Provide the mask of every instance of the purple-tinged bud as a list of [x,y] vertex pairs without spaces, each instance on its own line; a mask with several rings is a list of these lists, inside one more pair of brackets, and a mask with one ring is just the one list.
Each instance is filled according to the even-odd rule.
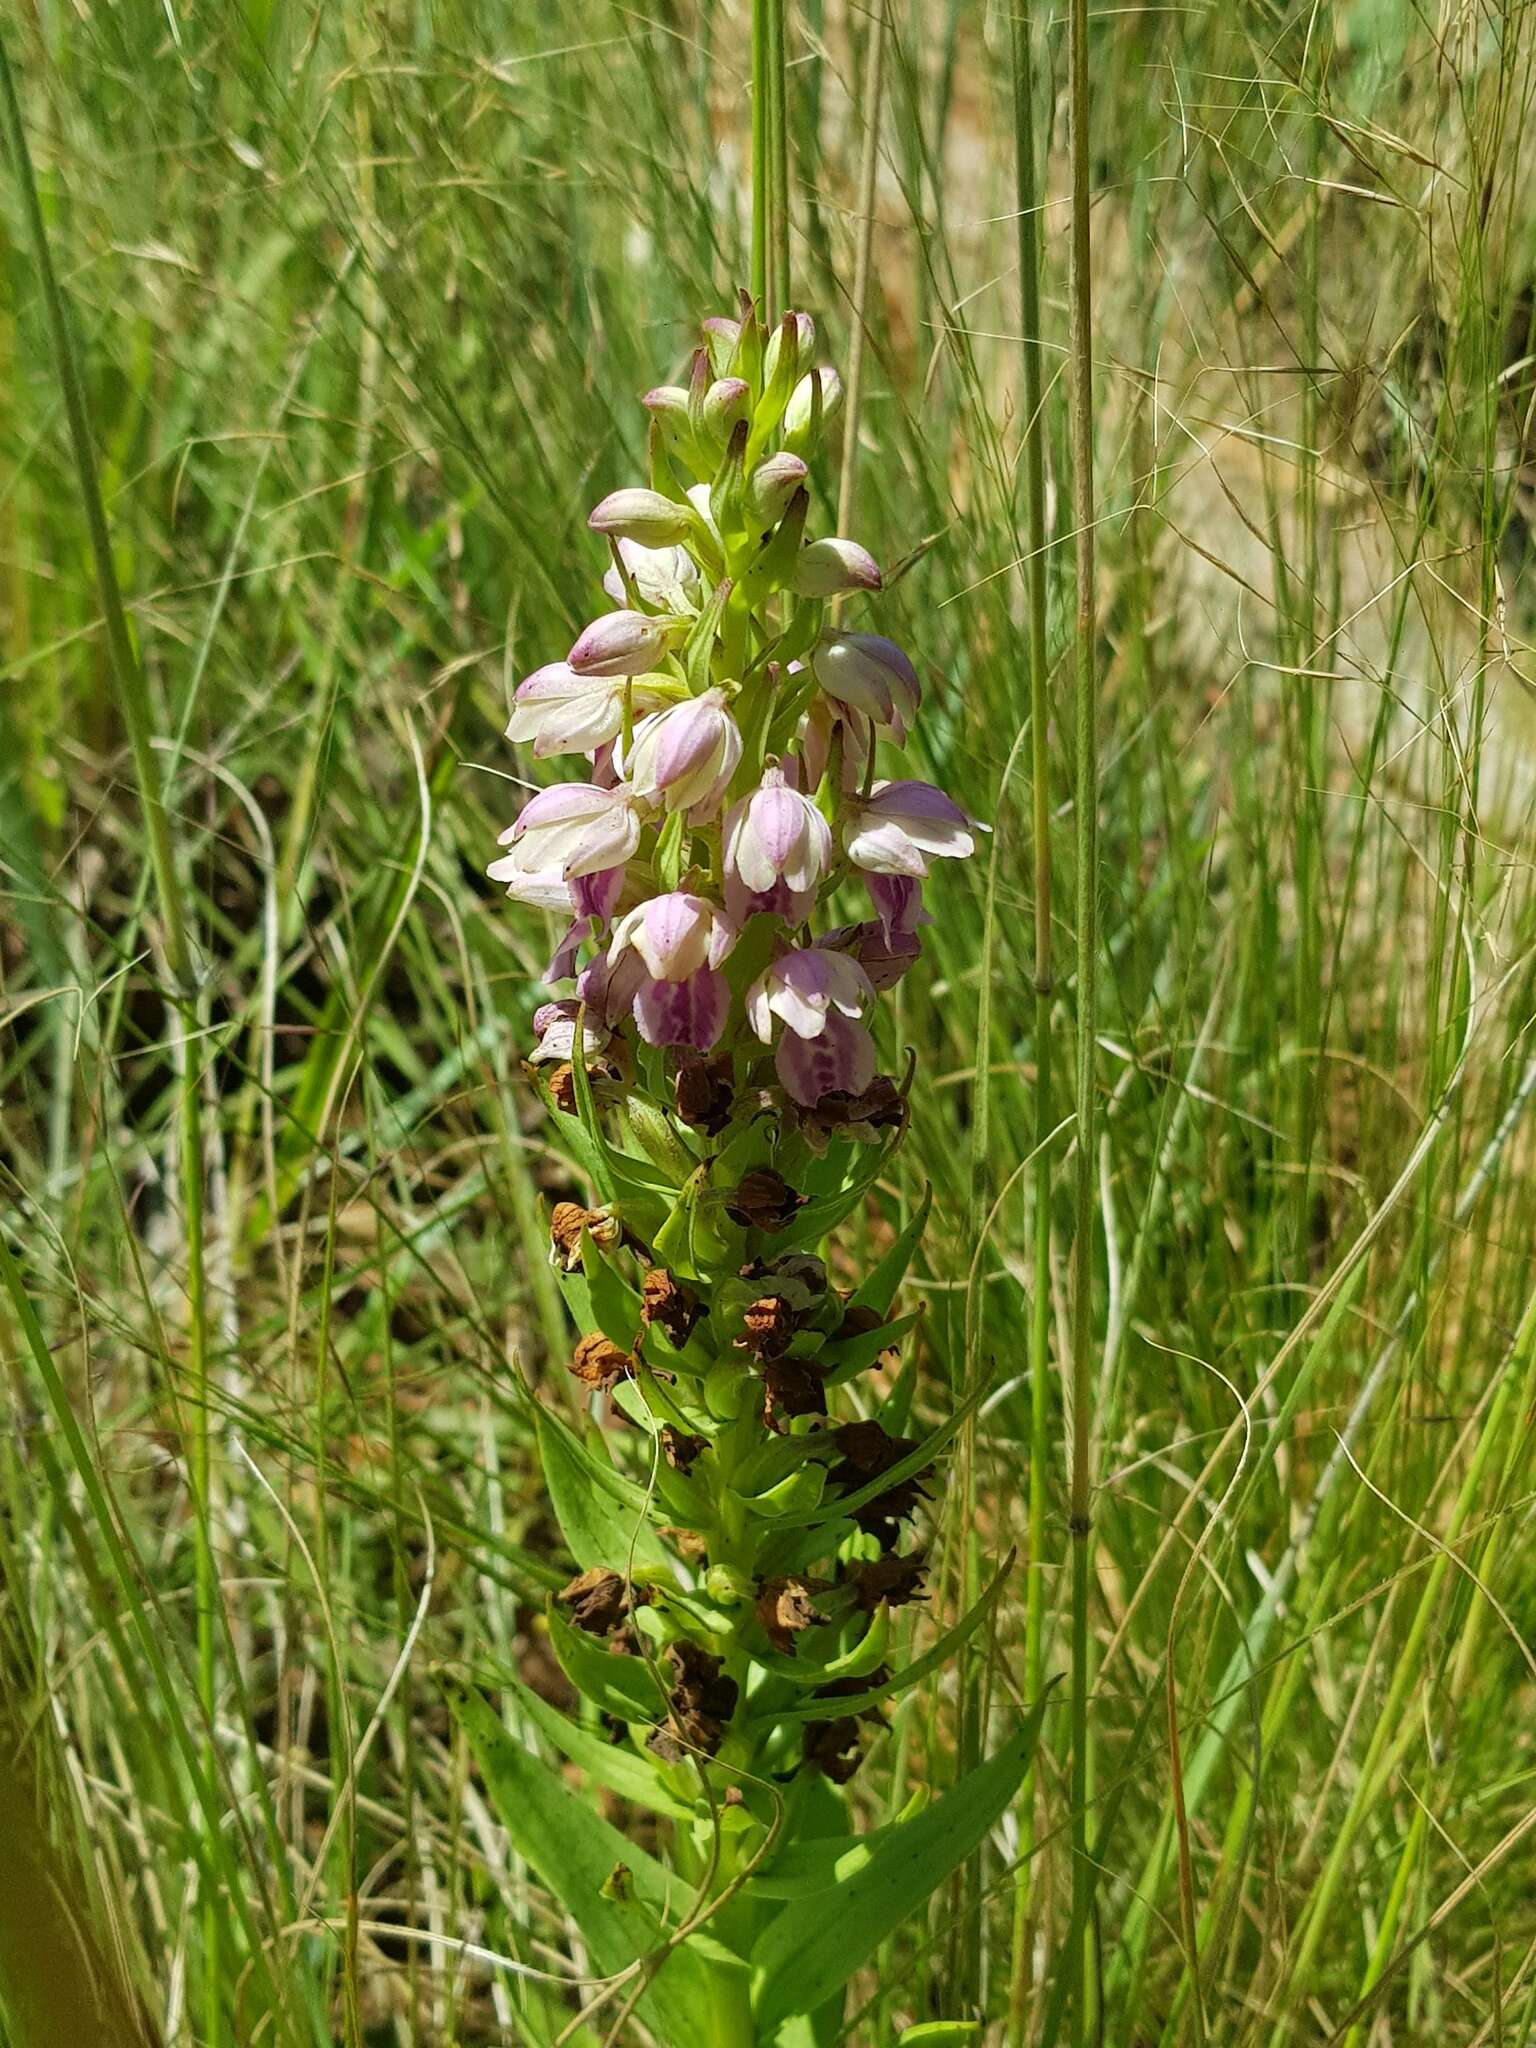
[[783,353],[788,339],[793,349],[793,362],[788,366],[791,376],[798,371],[798,366],[808,358],[815,346],[815,326],[811,316],[803,312],[793,312],[786,315],[768,338],[763,365],[764,385],[772,382],[784,359]]
[[781,452],[768,457],[755,468],[747,482],[744,497],[745,506],[753,525],[765,529],[775,524],[782,518],[795,494],[805,482],[808,472],[806,462],[792,454]]
[[818,384],[820,393],[820,424],[823,429],[841,408],[844,394],[842,381],[836,369],[825,366],[813,370],[799,380],[788,400],[783,419],[785,440],[793,447],[799,447],[803,438],[809,438],[815,412],[815,391]]
[[717,375],[723,376],[734,355],[740,335],[740,321],[722,316],[712,316],[702,321],[701,326],[711,363]]
[[878,591],[882,586],[882,572],[866,548],[851,539],[829,537],[813,542],[802,550],[795,565],[793,588],[798,595],[815,598],[827,598],[853,591]]
[[691,822],[704,823],[718,808],[742,755],[742,737],[719,689],[713,687],[697,697],[643,719],[635,728],[633,741],[622,762],[622,772],[638,797],[661,802],[668,811],[687,811]]
[[654,388],[646,394],[641,402],[646,409],[658,418],[671,423],[681,424],[686,421],[688,402],[688,390],[681,385],[665,385]]
[[728,440],[737,422],[746,418],[750,410],[751,388],[745,380],[735,377],[722,377],[710,385],[703,402],[702,419],[706,433],[714,440],[723,444]]
[[687,536],[694,524],[690,510],[656,491],[641,487],[628,487],[609,493],[589,515],[588,526],[596,532],[633,541],[650,548],[659,548],[677,544]]
[[578,674],[588,676],[616,676],[641,674],[655,667],[682,622],[652,617],[632,610],[622,609],[608,614],[586,626],[567,656],[570,667]]
[[827,635],[812,652],[811,665],[820,689],[844,705],[865,715],[902,744],[919,708],[922,688],[910,659],[896,644],[880,635],[852,632]]

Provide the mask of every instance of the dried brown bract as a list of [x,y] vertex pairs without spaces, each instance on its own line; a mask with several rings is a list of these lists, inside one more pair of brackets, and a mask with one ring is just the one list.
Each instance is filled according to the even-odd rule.
[[571,1373],[594,1391],[609,1392],[622,1380],[633,1377],[635,1362],[632,1354],[622,1349],[601,1333],[591,1332],[579,1339],[569,1365]]
[[726,1214],[743,1228],[756,1228],[770,1233],[785,1229],[808,1198],[795,1192],[778,1172],[768,1168],[760,1168],[747,1173],[725,1202]]
[[569,1610],[570,1618],[576,1627],[592,1635],[607,1636],[624,1626],[635,1605],[644,1604],[645,1596],[617,1573],[600,1567],[595,1567],[580,1574],[555,1595],[556,1604]]
[[927,1569],[925,1556],[919,1551],[908,1556],[886,1555],[872,1561],[851,1563],[844,1569],[844,1580],[854,1588],[857,1604],[865,1613],[871,1613],[882,1604],[894,1608],[904,1606],[924,1597],[924,1584]]
[[676,1349],[681,1349],[686,1344],[703,1310],[696,1293],[663,1268],[653,1267],[646,1272],[641,1285],[641,1321],[648,1327],[659,1327]]
[[795,1636],[823,1620],[814,1603],[814,1594],[828,1590],[827,1582],[795,1576],[768,1578],[760,1583],[756,1601],[756,1615],[773,1646],[783,1654],[794,1654]]
[[674,1084],[674,1095],[678,1115],[684,1122],[708,1135],[718,1135],[730,1122],[735,1102],[732,1061],[727,1057],[690,1061],[679,1067]]
[[605,1249],[614,1247],[621,1241],[622,1229],[618,1219],[607,1210],[589,1210],[574,1202],[563,1201],[555,1204],[551,1214],[550,1231],[553,1253],[566,1272],[574,1272],[581,1266],[581,1241],[583,1230],[588,1233],[595,1244]]

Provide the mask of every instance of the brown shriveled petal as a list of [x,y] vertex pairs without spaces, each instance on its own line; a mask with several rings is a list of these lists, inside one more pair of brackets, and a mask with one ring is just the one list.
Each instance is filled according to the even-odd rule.
[[794,1636],[824,1620],[814,1606],[814,1594],[828,1590],[827,1582],[794,1576],[769,1578],[760,1582],[755,1605],[757,1617],[774,1648],[784,1654],[794,1655]]
[[847,1784],[855,1774],[862,1759],[862,1747],[858,1722],[851,1717],[841,1717],[807,1724],[804,1751],[804,1762],[838,1785]]
[[[830,1470],[828,1485],[850,1493],[884,1474],[918,1447],[915,1440],[890,1436],[877,1422],[863,1421],[840,1426],[834,1434],[838,1449],[843,1453],[842,1462]],[[856,1526],[879,1541],[883,1549],[892,1549],[899,1538],[900,1526],[928,1496],[920,1475],[913,1475],[851,1512]]]
[[877,1075],[868,1088],[858,1095],[836,1090],[822,1096],[813,1108],[801,1108],[796,1112],[803,1135],[816,1151],[821,1152],[833,1136],[850,1137],[863,1142],[876,1142],[884,1131],[904,1129],[909,1116],[907,1100],[891,1076]]
[[651,1732],[647,1747],[667,1761],[676,1761],[689,1752],[713,1755],[719,1748],[725,1726],[735,1711],[739,1692],[736,1681],[724,1674],[722,1660],[685,1639],[670,1645],[666,1655],[675,1675],[668,1699],[669,1721]]
[[698,1457],[708,1446],[708,1439],[701,1435],[693,1435],[668,1424],[661,1429],[661,1445],[668,1465],[674,1470],[687,1475]]
[[675,1082],[676,1111],[682,1121],[713,1136],[724,1130],[730,1121],[734,1105],[733,1068],[731,1058],[727,1056],[690,1061],[679,1067]]
[[577,1628],[596,1636],[607,1636],[624,1626],[634,1605],[644,1603],[644,1591],[638,1593],[618,1573],[595,1566],[575,1578],[555,1595],[556,1603],[570,1611],[570,1618]]
[[735,1340],[737,1348],[745,1349],[760,1361],[780,1358],[787,1349],[800,1320],[784,1297],[777,1294],[766,1294],[749,1305],[744,1313],[745,1333]]
[[827,1409],[825,1389],[813,1368],[805,1360],[785,1358],[765,1361],[759,1372],[764,1389],[763,1420],[768,1427],[781,1435],[789,1418],[802,1415],[826,1415]]
[[882,1604],[894,1608],[904,1606],[924,1596],[924,1583],[927,1568],[924,1553],[918,1552],[907,1556],[886,1555],[870,1562],[853,1562],[844,1567],[844,1581],[854,1587],[857,1604],[865,1613],[872,1613]]
[[726,1214],[742,1227],[774,1232],[785,1229],[808,1198],[793,1191],[782,1176],[772,1169],[760,1168],[747,1173],[725,1202]]
[[681,1349],[686,1343],[702,1312],[698,1295],[663,1268],[653,1267],[645,1273],[641,1287],[641,1320],[647,1326],[660,1327],[675,1348]]
[[[576,1115],[578,1110],[571,1062],[563,1062],[547,1071],[545,1079],[555,1105],[565,1114]],[[623,1079],[621,1069],[612,1059],[599,1058],[589,1063],[586,1070],[589,1082],[594,1091],[611,1088]]]
[[550,1231],[553,1250],[566,1272],[574,1272],[581,1265],[581,1239],[584,1229],[596,1244],[606,1249],[620,1243],[622,1232],[618,1219],[605,1210],[587,1210],[575,1202],[563,1201],[555,1204],[551,1214]]
[[599,1332],[585,1334],[578,1342],[568,1368],[577,1378],[594,1391],[609,1392],[622,1380],[633,1377],[635,1361],[631,1353],[623,1350]]

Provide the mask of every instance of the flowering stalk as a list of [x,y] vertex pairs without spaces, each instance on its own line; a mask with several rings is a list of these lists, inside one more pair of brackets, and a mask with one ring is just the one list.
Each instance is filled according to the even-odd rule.
[[[843,1794],[885,1705],[986,1620],[1002,1577],[928,1658],[893,1672],[894,1610],[922,1597],[926,1563],[912,1526],[959,1413],[922,1441],[909,1433],[913,1375],[893,1371],[916,1316],[893,1307],[925,1220],[921,1211],[856,1286],[835,1284],[827,1239],[865,1199],[906,1131],[910,1082],[879,1071],[874,1006],[918,960],[931,869],[973,852],[977,827],[948,795],[922,780],[877,773],[879,746],[901,747],[920,709],[921,681],[907,654],[881,635],[828,625],[829,602],[880,590],[880,568],[852,538],[808,538],[808,472],[841,399],[837,373],[816,363],[812,321],[794,312],[769,332],[744,294],[739,318],[707,320],[685,383],[652,391],[649,480],[605,497],[589,522],[609,543],[608,610],[518,689],[509,734],[539,757],[582,756],[582,777],[539,790],[504,834],[491,874],[516,899],[568,917],[547,977],[570,988],[537,1011],[530,1066],[595,1200],[555,1206],[550,1253],[581,1332],[569,1368],[591,1399],[593,1427],[581,1437],[543,1407],[537,1425],[550,1498],[579,1571],[549,1606],[550,1643],[573,1687],[627,1735],[612,1749],[521,1693],[531,1719],[594,1779],[671,1822],[671,1860],[692,1891],[513,1746],[473,1695],[458,1703],[516,1845],[576,1919],[612,1993],[668,2042],[794,2043],[807,2016],[835,2025],[846,1980],[891,1928],[972,1852],[1016,1785],[1035,1725],[933,1807],[850,1848]],[[836,1941],[826,1943],[825,1887],[842,1886]],[[625,1873],[594,1893],[589,1874],[607,1863]]]

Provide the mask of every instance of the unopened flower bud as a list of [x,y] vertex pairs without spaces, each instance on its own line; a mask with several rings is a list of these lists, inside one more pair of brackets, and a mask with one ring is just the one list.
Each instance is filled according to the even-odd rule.
[[824,428],[841,408],[844,392],[842,381],[837,371],[828,365],[812,370],[798,382],[787,403],[783,419],[783,432],[787,446],[800,452],[807,452],[802,443],[811,438],[813,425],[818,422],[817,393],[820,399],[818,432]]
[[742,326],[739,321],[725,316],[712,316],[703,320],[701,326],[710,362],[717,375],[723,376],[735,354]]
[[[803,312],[788,313],[769,337],[765,352],[763,370],[764,384],[771,384],[783,365],[787,376],[793,377],[815,346],[815,326],[811,316]],[[787,345],[791,351],[791,360],[786,363],[784,352]]]
[[753,526],[764,529],[775,524],[782,518],[795,494],[805,482],[808,472],[806,463],[797,455],[781,452],[768,457],[755,468],[746,484],[744,502]]
[[642,404],[654,417],[671,424],[686,424],[689,391],[681,385],[665,385],[654,388],[643,396]]
[[693,522],[689,508],[647,488],[629,487],[609,493],[589,515],[588,526],[596,532],[636,542],[650,548],[660,548],[680,543],[690,532]]
[[829,537],[814,542],[802,549],[795,565],[793,587],[798,595],[816,598],[827,598],[853,591],[878,591],[882,586],[882,572],[866,548],[851,539]]
[[875,634],[846,632],[826,636],[811,654],[811,665],[820,689],[844,705],[865,715],[902,744],[920,704],[921,686],[912,662],[894,642]]
[[725,444],[738,421],[746,418],[750,408],[751,388],[742,378],[726,377],[715,380],[706,393],[702,408],[702,421],[705,433],[717,443]]
[[664,653],[676,628],[676,622],[657,618],[624,608],[605,615],[584,628],[568,655],[568,664],[578,675],[593,676],[637,675],[652,669]]

